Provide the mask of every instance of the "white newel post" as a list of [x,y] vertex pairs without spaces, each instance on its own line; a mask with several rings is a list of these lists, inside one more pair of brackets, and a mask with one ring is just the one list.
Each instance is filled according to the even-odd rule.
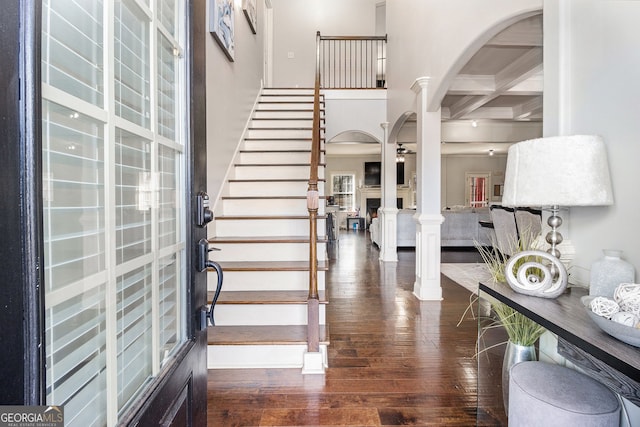
[[417,95],[417,149],[416,160],[417,178],[416,241],[416,280],[414,286],[414,294],[421,300],[442,300],[442,291],[440,278],[441,238],[441,225],[444,219],[441,213],[440,203],[441,191],[441,154],[440,150],[441,138],[441,114],[440,109],[436,112],[427,112],[428,91],[429,77],[421,77],[412,85],[412,89]]
[[382,171],[381,216],[379,219],[381,244],[379,259],[384,262],[397,262],[397,215],[398,211],[397,206],[396,157],[396,153],[395,144],[388,143],[388,123],[384,121],[381,125],[384,135],[382,143]]

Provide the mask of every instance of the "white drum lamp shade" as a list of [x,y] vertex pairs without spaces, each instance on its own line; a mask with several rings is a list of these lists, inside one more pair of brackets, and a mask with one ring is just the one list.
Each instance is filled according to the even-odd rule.
[[508,153],[502,202],[503,206],[534,206],[538,207],[553,206],[598,206],[614,204],[605,145],[601,137],[593,135],[574,135],[542,138],[524,141],[513,145],[509,148]]

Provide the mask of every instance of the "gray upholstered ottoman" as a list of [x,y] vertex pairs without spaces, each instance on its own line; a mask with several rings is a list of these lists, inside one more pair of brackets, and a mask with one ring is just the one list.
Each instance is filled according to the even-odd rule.
[[522,362],[511,367],[509,386],[509,426],[515,427],[530,426],[542,426],[546,427],[559,426],[565,427],[576,426],[584,427],[588,426],[601,427],[609,426],[618,427],[620,422],[620,405],[614,393],[597,381],[579,372],[557,365],[540,362]]

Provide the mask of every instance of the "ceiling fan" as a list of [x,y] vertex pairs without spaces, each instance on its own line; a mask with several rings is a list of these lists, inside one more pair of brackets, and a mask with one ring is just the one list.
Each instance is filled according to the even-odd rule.
[[402,143],[398,143],[397,152],[398,155],[403,154],[401,155],[407,154],[411,154],[416,152],[405,147],[404,147]]
[[405,155],[414,153],[415,152],[411,150],[405,147],[404,147],[402,143],[398,143],[396,158],[396,162],[402,163],[405,159]]

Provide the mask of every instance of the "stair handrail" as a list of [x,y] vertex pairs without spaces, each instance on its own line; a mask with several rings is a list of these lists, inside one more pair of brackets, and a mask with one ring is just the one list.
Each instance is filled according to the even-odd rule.
[[317,222],[319,201],[318,180],[318,171],[320,160],[320,58],[320,32],[318,31],[316,37],[316,62],[313,111],[312,140],[310,167],[310,174],[307,193],[307,207],[309,215],[310,236],[309,241],[309,290],[307,306],[308,313],[307,332],[308,352],[319,352],[319,301],[317,273],[318,269],[317,246]]

